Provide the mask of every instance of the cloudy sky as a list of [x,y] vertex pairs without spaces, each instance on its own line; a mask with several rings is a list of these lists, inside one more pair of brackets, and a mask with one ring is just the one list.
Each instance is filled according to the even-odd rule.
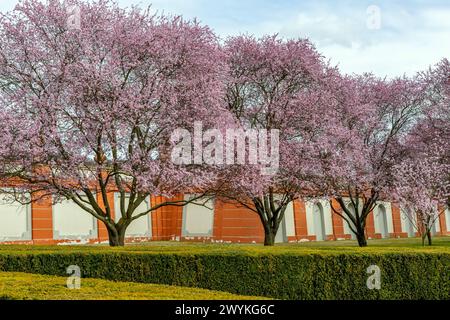
[[[134,4],[145,6],[152,4],[153,10],[170,14],[182,15],[187,18],[196,18],[216,31],[222,38],[243,33],[253,34],[257,36],[277,33],[282,37],[288,38],[307,37],[313,42],[321,53],[334,64],[338,65],[343,72],[350,73],[372,72],[380,76],[392,77],[405,74],[412,75],[417,71],[425,69],[445,57],[450,58],[450,0],[382,0],[378,1],[350,0],[240,0],[117,0],[122,7]],[[11,10],[17,2],[16,0],[0,0],[0,11]]]

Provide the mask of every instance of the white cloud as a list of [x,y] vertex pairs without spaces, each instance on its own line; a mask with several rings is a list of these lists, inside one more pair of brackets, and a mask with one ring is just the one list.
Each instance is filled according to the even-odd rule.
[[[286,38],[307,37],[314,43],[320,52],[340,67],[343,72],[350,73],[372,72],[381,76],[411,75],[436,63],[443,57],[450,58],[450,6],[448,2],[436,0],[430,1],[371,1],[381,9],[381,29],[370,31],[367,27],[367,7],[373,3],[367,1],[347,1],[343,2],[325,1],[289,1],[277,2],[269,0],[233,0],[219,1],[197,0],[117,0],[122,7],[134,4],[145,6],[152,4],[153,10],[170,14],[180,14],[188,18],[196,17],[203,23],[207,24],[218,34],[223,37],[245,33],[250,33],[258,36],[277,33]],[[13,9],[16,0],[0,0],[0,11]]]
[[447,9],[443,8],[438,9],[432,8],[434,9],[427,9],[420,13],[420,18],[424,20],[424,25],[431,28],[442,29],[444,28],[448,30],[450,29],[450,8]]
[[369,30],[366,23],[367,15],[365,6],[334,7],[317,5],[306,8],[299,9],[297,13],[293,12],[290,17],[262,22],[255,29],[261,31],[266,31],[268,26],[272,27],[272,32],[278,32],[283,36],[288,38],[297,37],[308,37],[325,57],[329,58],[333,64],[338,64],[344,73],[353,73],[372,72],[380,76],[394,77],[405,74],[412,75],[418,71],[423,70],[436,63],[444,57],[450,58],[450,9],[420,8],[410,8],[397,5],[388,5],[380,6],[381,12],[381,28],[377,30]]
[[116,0],[119,4],[124,7],[128,7],[132,5],[138,5],[142,7],[146,7],[150,5],[155,11],[162,12],[167,13],[165,14],[184,15],[194,17],[196,12],[201,8],[203,3],[205,0],[148,0]]

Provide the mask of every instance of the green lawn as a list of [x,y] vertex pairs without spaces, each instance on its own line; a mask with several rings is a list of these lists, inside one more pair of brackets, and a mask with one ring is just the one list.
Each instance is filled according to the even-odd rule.
[[0,300],[112,300],[249,300],[270,299],[251,296],[242,296],[224,292],[203,289],[174,286],[125,282],[116,282],[98,279],[82,278],[80,289],[68,289],[66,285],[67,277],[62,277],[11,272],[0,272]]
[[[437,237],[433,238],[433,244],[430,248],[428,245],[423,246],[420,238],[397,238],[382,239],[368,240],[368,248],[408,248],[421,249],[425,250],[437,248],[439,249],[450,250],[450,236],[446,236],[444,237]],[[350,248],[354,247],[359,248],[356,240],[345,240],[343,241],[338,241],[316,242],[317,241],[306,242],[299,244],[284,244],[281,246],[290,246],[311,247],[323,249],[338,247],[339,248]]]
[[0,245],[0,254],[5,253],[12,253],[65,252],[120,252],[124,251],[154,253],[227,253],[231,254],[242,253],[248,254],[269,253],[277,254],[288,253],[312,253],[316,252],[329,253],[366,253],[399,252],[446,252],[450,253],[450,237],[434,237],[432,246],[422,246],[420,238],[385,239],[369,240],[367,248],[360,248],[354,240],[337,241],[290,243],[278,244],[273,247],[265,247],[260,244],[235,244],[213,243],[161,242],[149,242],[137,244],[128,244],[124,247],[114,248],[104,245],[47,246],[33,245]]

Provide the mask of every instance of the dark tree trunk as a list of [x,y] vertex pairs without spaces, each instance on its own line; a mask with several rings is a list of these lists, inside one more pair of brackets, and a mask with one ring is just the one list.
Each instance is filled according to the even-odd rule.
[[126,228],[121,228],[111,227],[107,225],[108,235],[109,241],[109,245],[112,247],[124,246],[125,244],[125,234]]
[[426,234],[427,239],[428,241],[428,245],[431,246],[432,244],[432,235],[430,230],[428,230]]
[[368,244],[367,241],[364,228],[363,230],[359,230],[356,235],[359,247],[367,247]]
[[279,228],[281,220],[283,220],[286,208],[289,202],[285,201],[281,204],[275,204],[273,194],[269,194],[260,198],[254,198],[253,201],[254,203],[264,229],[264,246],[275,246],[275,238]]
[[358,243],[359,247],[367,247],[368,243],[367,242],[366,234],[364,222],[362,221],[360,221],[360,226],[359,224],[356,228],[356,236]]
[[[333,211],[346,218],[350,226],[351,231],[352,230],[356,237],[359,247],[367,247],[368,245],[366,234],[366,229],[365,231],[367,217],[374,208],[376,202],[378,198],[377,193],[372,193],[372,197],[368,198],[363,204],[361,211],[359,208],[359,200],[355,201],[352,201],[353,208],[353,212],[349,209],[342,198],[337,198],[340,207],[343,212],[340,214],[337,209],[334,208],[331,201],[331,206]],[[355,196],[356,199],[360,196]]]
[[271,226],[264,227],[265,231],[264,246],[274,246],[275,244],[275,239],[276,231],[272,230],[273,229],[269,227]]

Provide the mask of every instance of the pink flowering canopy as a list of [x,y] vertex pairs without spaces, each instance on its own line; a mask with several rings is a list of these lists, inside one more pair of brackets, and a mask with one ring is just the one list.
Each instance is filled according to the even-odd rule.
[[438,156],[426,156],[421,158],[417,157],[412,160],[405,161],[397,167],[396,176],[396,188],[394,194],[411,221],[415,222],[419,230],[422,224],[427,228],[431,228],[442,213],[449,195],[450,186],[448,182],[444,177],[449,172],[450,166],[440,162]]
[[423,88],[415,81],[405,78],[400,78],[389,80],[378,79],[369,74],[352,78],[348,77],[343,80],[338,96],[339,103],[335,104],[336,116],[336,133],[329,136],[331,144],[335,146],[323,160],[325,188],[330,188],[326,193],[337,195],[358,190],[364,192],[372,190],[378,194],[388,195],[392,184],[393,166],[400,161],[405,150],[405,146],[402,142],[415,122],[421,116]]
[[[256,165],[248,162],[238,166],[229,166],[221,172],[223,176],[217,192],[219,197],[236,201],[259,215],[265,232],[265,245],[272,245],[288,204],[297,199],[311,196],[314,189],[317,160],[321,153],[333,122],[333,114],[329,106],[333,100],[335,86],[329,84],[339,80],[339,73],[327,64],[309,41],[304,39],[292,40],[283,40],[275,36],[268,36],[258,39],[248,36],[239,36],[228,39],[225,45],[230,70],[226,98],[228,110],[232,113],[239,128],[248,131],[267,132],[268,136],[258,140],[258,161]],[[268,174],[261,174],[268,165],[273,170]],[[260,145],[268,145],[268,150],[260,151]],[[270,154],[268,162],[262,161],[266,153]],[[278,139],[272,139],[274,134]]]
[[411,219],[429,228],[435,223],[439,216],[450,203],[450,65],[448,60],[444,59],[434,67],[420,74],[420,81],[426,85],[425,114],[415,125],[404,143],[408,146],[408,152],[401,163],[396,166],[395,185],[395,195]]
[[[194,121],[203,121],[204,126],[211,125],[219,118],[224,87],[222,78],[226,69],[216,37],[208,28],[178,17],[161,17],[152,15],[148,10],[133,9],[120,9],[110,1],[73,1],[80,9],[80,29],[69,29],[67,8],[57,0],[51,0],[44,4],[39,1],[29,0],[20,3],[13,12],[2,16],[0,22],[0,74],[2,113],[0,152],[4,172],[14,167],[14,172],[8,172],[34,183],[39,181],[51,191],[64,194],[74,188],[87,187],[100,171],[110,173],[101,183],[117,180],[117,185],[134,184],[139,192],[170,195],[191,187],[204,187],[212,176],[204,170],[175,165],[160,155],[170,143],[170,134],[177,127],[192,128]],[[35,170],[37,165],[49,168],[51,173]]]
[[409,147],[404,141],[418,120],[423,116],[425,87],[419,80],[403,77],[389,80],[377,78],[370,74],[342,76],[340,81],[334,83],[334,99],[330,106],[334,115],[334,127],[326,136],[323,153],[317,158],[317,189],[318,193],[337,200],[338,206],[331,202],[332,211],[344,219],[361,246],[367,246],[366,227],[367,218],[380,200],[393,200],[391,194],[394,187],[395,166],[401,162]]
[[[104,223],[108,229],[110,245],[124,245],[125,230],[131,222],[164,205],[185,205],[187,201],[168,199],[159,203],[153,203],[147,211],[134,212],[149,195],[162,195],[170,198],[188,190],[207,190],[209,185],[214,182],[214,170],[194,165],[177,165],[172,162],[169,154],[174,142],[170,137],[177,128],[192,129],[197,120],[206,128],[220,123],[224,118],[223,100],[227,67],[217,37],[206,27],[194,21],[186,21],[179,17],[156,16],[140,8],[121,9],[111,0],[71,1],[80,11],[74,13],[58,0],[39,1],[23,0],[16,6],[15,10],[0,17],[0,102],[1,106],[0,135],[0,176],[3,181],[3,192],[13,192],[14,196],[24,191],[34,193],[34,198],[49,195],[56,199],[69,199]],[[120,206],[119,221],[112,221],[112,206],[107,194],[112,191],[119,192]]]
[[304,39],[284,41],[275,36],[268,36],[258,39],[246,35],[228,39],[225,46],[230,68],[230,78],[228,83],[227,100],[228,108],[235,117],[239,127],[245,130],[253,129],[260,130],[277,130],[279,134],[279,167],[270,175],[261,175],[261,168],[264,164],[242,166],[231,169],[232,174],[227,179],[229,191],[235,197],[243,200],[261,196],[273,192],[284,195],[289,202],[311,188],[311,176],[314,169],[314,158],[321,147],[322,134],[324,130],[323,124],[327,125],[328,113],[325,107],[332,94],[327,89],[327,81],[332,81],[336,76],[336,71],[328,66],[310,42]]

